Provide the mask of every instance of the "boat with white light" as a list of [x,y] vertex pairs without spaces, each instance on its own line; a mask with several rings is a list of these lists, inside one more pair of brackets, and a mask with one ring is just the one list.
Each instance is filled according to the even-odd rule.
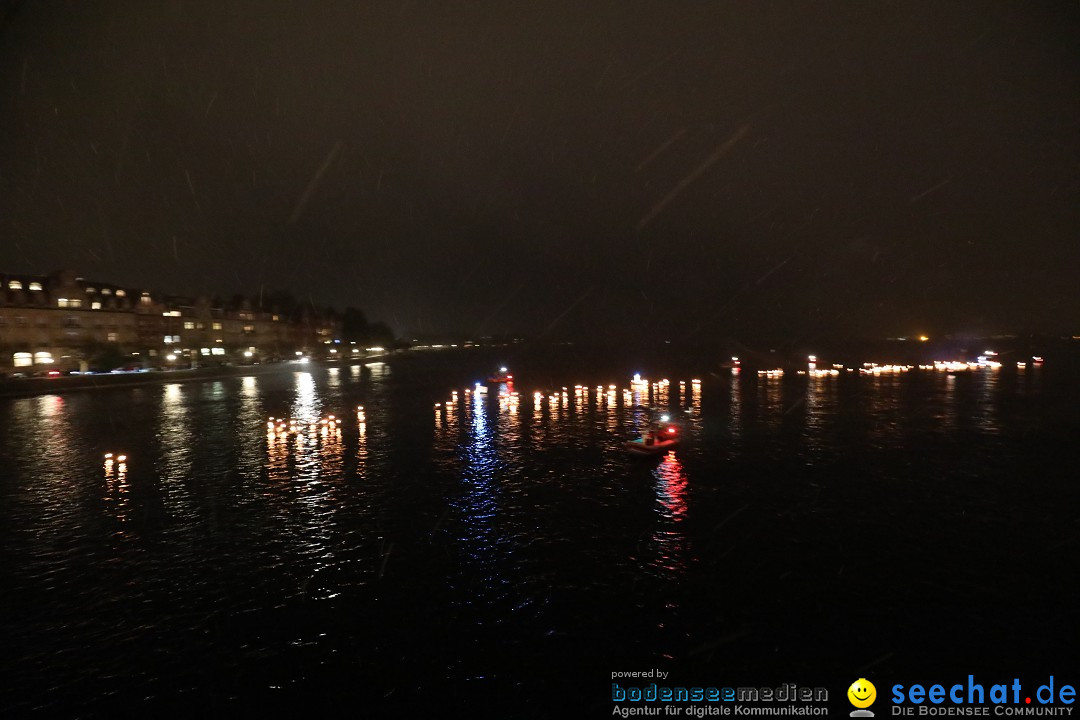
[[678,445],[677,431],[675,427],[669,425],[662,433],[652,429],[643,436],[624,443],[624,449],[631,454],[641,456],[650,456],[662,454],[672,449]]

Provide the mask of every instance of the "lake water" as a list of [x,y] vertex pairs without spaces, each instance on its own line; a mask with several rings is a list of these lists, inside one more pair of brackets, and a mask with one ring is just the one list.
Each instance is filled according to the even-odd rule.
[[[5,673],[0,704],[8,713],[98,717],[306,711],[327,715],[421,717],[452,708],[502,712],[504,717],[609,716],[611,672],[662,667],[681,684],[825,685],[841,693],[858,676],[901,682],[964,680],[967,674],[1061,676],[1076,671],[1077,472],[1077,372],[1050,362],[1039,368],[828,377],[732,375],[708,358],[624,358],[565,348],[510,354],[518,398],[464,392],[506,358],[491,350],[415,355],[363,366],[299,367],[252,377],[0,400],[0,539],[3,548]],[[672,412],[683,441],[676,451],[652,460],[631,459],[620,448],[660,406]],[[624,393],[635,370],[669,386]],[[295,432],[268,430],[270,416],[296,421]]]

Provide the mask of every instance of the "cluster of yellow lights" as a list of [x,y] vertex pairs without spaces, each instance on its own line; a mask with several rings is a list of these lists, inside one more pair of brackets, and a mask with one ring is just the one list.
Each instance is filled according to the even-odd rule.
[[110,452],[104,454],[104,469],[106,476],[112,476],[115,472],[119,477],[123,477],[126,473],[127,469],[127,456],[124,454],[115,454]]
[[[563,386],[557,390],[547,391],[535,390],[531,393],[534,407],[541,408],[545,401],[552,407],[565,407],[571,405],[571,391],[574,403],[588,402],[590,393],[594,394],[598,407],[605,403],[614,404],[620,395],[624,405],[631,405],[634,400],[634,393],[647,394],[651,389],[654,395],[666,392],[672,383],[668,378],[652,382],[636,374],[629,387],[620,388],[615,384],[591,386],[576,383],[573,387]],[[511,406],[515,409],[521,400],[518,392],[508,388],[500,390],[498,394],[501,406]],[[434,404],[434,412],[439,413],[445,412],[457,406],[459,399],[458,391],[452,390],[448,399],[444,402]],[[684,380],[678,382],[681,393],[685,393],[689,383],[691,395],[700,395],[702,382],[698,377],[688,381]],[[466,398],[487,394],[488,388],[478,383],[472,388],[464,388],[463,393]]]
[[873,363],[864,363],[862,368],[860,368],[860,373],[870,375],[894,374],[908,372],[915,366],[907,365],[890,364],[880,365]]
[[933,364],[925,365],[920,365],[918,369],[925,370],[931,370],[955,372],[978,368],[978,364],[974,362],[952,361],[934,361]]
[[326,437],[332,436],[341,437],[341,420],[333,415],[329,415],[316,422],[305,423],[299,420],[270,417],[267,423],[268,439],[272,440],[281,439],[286,439],[291,436],[301,439],[305,436],[315,437],[319,436]]
[[931,364],[919,365],[919,370],[934,370],[944,372],[957,372],[975,370],[982,368],[988,368],[995,369],[1001,367],[1001,363],[997,361],[984,361],[980,362],[970,361],[944,361],[936,360]]
[[777,369],[761,370],[757,370],[757,375],[766,377],[775,378],[781,377],[785,374],[783,369],[775,368]]
[[807,375],[810,377],[826,377],[840,375],[840,370],[834,368],[832,369],[811,369],[804,371],[803,370],[797,371],[797,374],[802,375]]

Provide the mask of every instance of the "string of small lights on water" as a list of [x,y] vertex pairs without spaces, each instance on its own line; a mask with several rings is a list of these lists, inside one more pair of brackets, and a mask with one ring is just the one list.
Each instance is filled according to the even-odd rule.
[[[639,412],[635,428],[671,421],[666,411],[674,404],[681,411],[684,422],[700,414],[703,382],[700,378],[672,380],[667,378],[651,379],[637,373],[625,384],[592,385],[579,383],[523,393],[517,389],[513,376],[503,366],[498,376],[457,389],[450,389],[444,401],[434,403],[434,419],[438,429],[454,426],[459,413],[474,410],[490,396],[496,398],[498,412],[514,419],[528,412],[535,419],[546,413],[552,417],[563,418],[591,407],[601,411],[623,409]],[[314,405],[314,389],[310,373],[303,372],[307,384],[301,384],[296,415],[288,417],[271,416],[266,420],[268,457],[272,466],[283,450],[319,450],[340,447],[342,440],[342,417],[334,414],[316,416],[310,411]],[[1004,366],[996,351],[986,350],[974,360],[936,360],[918,365],[868,362],[854,367],[836,363],[820,368],[817,356],[809,354],[805,367],[793,371],[795,375],[818,379],[836,378],[846,374],[875,377],[920,372],[955,374],[999,370]],[[128,456],[114,451],[104,454],[105,477],[118,488],[125,484],[128,471]],[[365,453],[368,419],[363,404],[355,409],[360,454]],[[756,377],[767,381],[782,380],[792,369],[777,368],[755,369]],[[1014,362],[1018,372],[1041,368],[1045,361],[1040,355]],[[733,355],[729,371],[736,379],[743,371],[742,359]]]

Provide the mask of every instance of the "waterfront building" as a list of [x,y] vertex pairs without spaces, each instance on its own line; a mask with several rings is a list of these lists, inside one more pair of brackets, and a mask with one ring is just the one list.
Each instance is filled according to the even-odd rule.
[[0,374],[99,369],[117,367],[150,368],[196,367],[209,364],[269,362],[295,357],[296,353],[319,356],[340,334],[341,320],[332,314],[311,309],[262,307],[248,298],[237,296],[228,301],[165,295],[142,289],[83,279],[68,269],[45,276],[0,274]]

